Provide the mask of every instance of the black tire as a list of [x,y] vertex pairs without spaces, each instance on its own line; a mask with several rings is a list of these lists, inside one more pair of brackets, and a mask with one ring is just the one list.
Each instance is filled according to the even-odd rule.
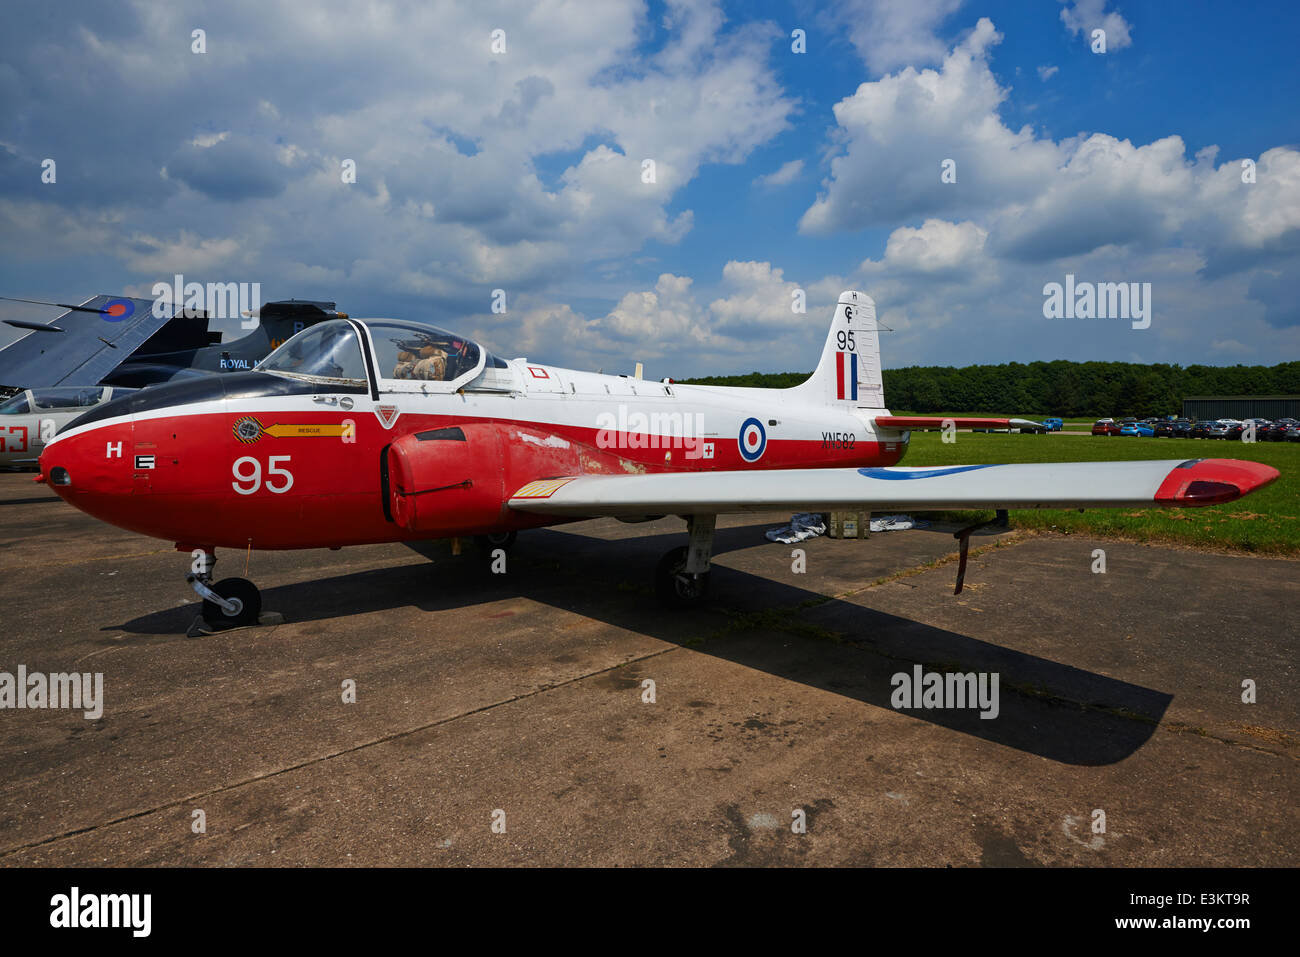
[[220,581],[211,588],[224,599],[236,599],[242,606],[236,614],[228,615],[217,603],[204,599],[201,613],[204,620],[211,627],[224,629],[254,624],[258,621],[261,609],[261,599],[259,590],[252,582],[241,578],[231,578]]
[[509,552],[517,540],[517,531],[513,531],[475,536],[474,541],[477,548],[485,555],[490,555],[493,550],[500,548]]
[[707,598],[711,571],[689,577],[685,572],[688,548],[678,547],[665,554],[658,563],[655,573],[655,589],[659,601],[667,607],[679,609],[698,606]]

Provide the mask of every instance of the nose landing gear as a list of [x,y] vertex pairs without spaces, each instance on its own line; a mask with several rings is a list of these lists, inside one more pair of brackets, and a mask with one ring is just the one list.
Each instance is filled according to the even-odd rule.
[[216,562],[215,551],[205,548],[201,557],[195,559],[193,571],[186,576],[186,580],[200,597],[204,599],[201,614],[205,623],[214,630],[223,630],[257,623],[261,612],[261,598],[259,590],[252,582],[242,578],[230,578],[222,580],[213,585],[211,571]]

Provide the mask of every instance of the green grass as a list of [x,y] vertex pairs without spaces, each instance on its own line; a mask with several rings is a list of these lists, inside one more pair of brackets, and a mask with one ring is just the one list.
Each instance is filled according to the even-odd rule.
[[[1273,484],[1235,502],[1205,508],[1052,510],[1013,510],[1013,525],[1124,538],[1226,548],[1272,555],[1300,556],[1300,443],[1253,443],[1138,437],[1066,437],[1043,435],[958,433],[956,443],[943,444],[939,433],[913,432],[909,450],[902,463],[909,466],[1160,459],[1235,458],[1272,465],[1282,474]],[[944,519],[966,522],[989,516],[978,512],[943,512]]]

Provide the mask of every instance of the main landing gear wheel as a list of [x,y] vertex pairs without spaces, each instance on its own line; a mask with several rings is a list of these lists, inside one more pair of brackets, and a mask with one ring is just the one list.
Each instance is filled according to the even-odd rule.
[[494,549],[501,548],[508,552],[513,546],[517,538],[517,531],[502,532],[485,535],[475,536],[474,540],[477,547],[485,554],[490,554]]
[[695,575],[686,571],[688,548],[684,546],[670,551],[663,556],[656,567],[655,578],[656,594],[660,601],[669,607],[682,608],[698,606],[707,598],[710,576],[709,570]]
[[259,590],[252,582],[242,578],[228,578],[208,587],[229,605],[235,606],[232,611],[223,607],[213,600],[205,598],[202,604],[202,617],[207,624],[215,629],[226,629],[258,623],[261,611],[261,599]]

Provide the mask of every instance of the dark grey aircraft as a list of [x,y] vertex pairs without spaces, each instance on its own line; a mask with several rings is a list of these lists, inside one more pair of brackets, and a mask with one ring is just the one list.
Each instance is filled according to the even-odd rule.
[[83,304],[39,303],[61,307],[65,312],[46,323],[4,320],[8,325],[29,331],[27,335],[0,350],[0,395],[23,389],[73,385],[103,385],[141,387],[185,376],[248,370],[296,332],[323,320],[347,317],[335,310],[335,302],[296,300],[273,301],[260,307],[258,327],[235,341],[220,343],[221,332],[211,330],[206,313],[192,319],[169,308],[161,318],[154,314],[152,300],[97,295]]

